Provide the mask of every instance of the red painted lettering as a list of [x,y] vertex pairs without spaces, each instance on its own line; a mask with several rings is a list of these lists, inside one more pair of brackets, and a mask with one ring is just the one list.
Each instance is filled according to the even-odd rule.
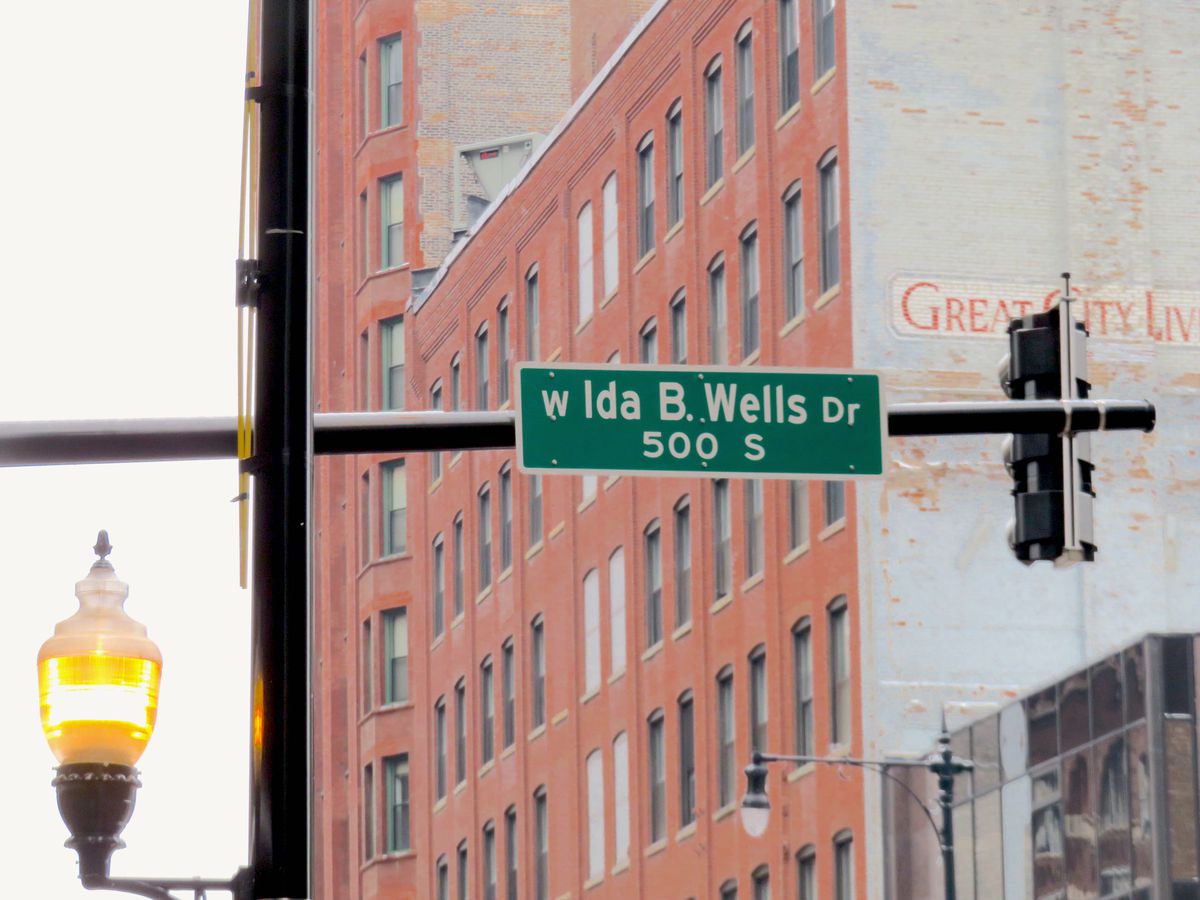
[[901,311],[906,322],[913,327],[920,330],[937,330],[939,325],[939,309],[935,306],[930,306],[930,320],[928,324],[921,324],[913,319],[910,308],[910,299],[918,288],[929,288],[935,293],[941,292],[935,283],[927,282],[918,282],[906,289],[901,300]]
[[946,312],[946,331],[952,331],[952,322],[957,322],[959,332],[966,332],[962,319],[964,311],[964,305],[962,300],[957,297],[947,297],[945,306]]
[[981,298],[974,297],[968,299],[970,330],[974,333],[988,333],[990,329],[982,320],[984,311],[989,301],[985,298]]

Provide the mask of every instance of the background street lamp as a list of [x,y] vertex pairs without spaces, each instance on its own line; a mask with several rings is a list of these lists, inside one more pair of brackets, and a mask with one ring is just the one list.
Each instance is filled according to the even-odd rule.
[[60,764],[53,781],[61,815],[71,834],[66,846],[78,853],[80,880],[87,889],[111,889],[153,898],[171,898],[170,889],[191,890],[197,899],[210,890],[225,890],[242,897],[246,881],[243,873],[228,881],[196,879],[184,880],[110,879],[109,868],[112,853],[125,845],[119,836],[132,816],[137,788],[141,787],[136,766],[156,724],[162,657],[157,645],[147,636],[146,628],[127,615],[123,608],[129,586],[118,578],[107,557],[112,549],[106,531],[100,531],[94,550],[98,556],[86,577],[75,585],[80,610],[55,626],[55,634],[44,642],[37,656],[42,727],[48,743]]
[[[769,820],[769,800],[766,792],[767,762],[815,763],[856,766],[878,772],[905,790],[920,806],[936,835],[943,860],[945,900],[956,900],[953,826],[952,817],[954,777],[975,768],[971,761],[954,756],[950,748],[951,739],[943,715],[942,732],[938,741],[940,749],[923,760],[870,760],[847,757],[824,757],[754,753],[751,765],[746,767],[747,789],[741,804],[740,816],[743,827],[749,836],[756,838],[765,833]],[[907,784],[890,773],[888,767],[925,768],[938,777],[938,803],[942,813],[942,824],[939,828],[924,801]]]

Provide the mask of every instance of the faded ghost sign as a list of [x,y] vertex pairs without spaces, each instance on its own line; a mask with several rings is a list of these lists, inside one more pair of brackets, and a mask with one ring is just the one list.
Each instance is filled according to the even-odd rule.
[[[890,298],[893,326],[901,335],[962,338],[1003,336],[1011,318],[1046,310],[1058,300],[1062,286],[958,280],[930,277],[898,276],[891,281]],[[1170,345],[1200,347],[1200,292],[1167,290],[1122,286],[1095,288],[1072,285],[1072,292],[1078,301],[1076,316],[1084,321],[1091,335],[1100,339],[1159,342]]]

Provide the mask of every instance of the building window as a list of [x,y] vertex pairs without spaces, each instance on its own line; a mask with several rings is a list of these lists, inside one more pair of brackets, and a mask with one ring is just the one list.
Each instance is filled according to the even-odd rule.
[[384,632],[385,673],[384,692],[384,702],[388,704],[408,702],[409,697],[408,638],[407,615],[406,607],[383,611],[382,620]]
[[587,812],[588,832],[587,836],[588,856],[588,881],[594,881],[603,877],[605,861],[605,842],[603,765],[602,756],[599,750],[595,750],[586,758],[587,796]]
[[446,708],[444,698],[439,698],[435,705],[435,745],[436,767],[436,795],[439,800],[446,796],[447,786],[447,735]]
[[497,402],[500,407],[510,400],[510,373],[511,355],[508,314],[508,304],[506,300],[499,307],[497,313],[497,352],[498,358],[497,381]]
[[755,144],[754,84],[752,32],[749,21],[741,28],[736,40],[737,137],[737,147],[739,157],[749,151]]
[[445,566],[444,539],[440,532],[433,541],[431,562],[432,568],[432,623],[434,640],[442,635],[445,627],[444,617],[445,611]]
[[542,498],[542,480],[540,475],[529,475],[528,488],[529,520],[529,542],[531,546],[541,543],[543,531]]
[[726,666],[717,676],[717,746],[718,768],[718,791],[719,807],[724,807],[733,803],[735,799],[737,767],[735,753],[735,730],[733,682],[733,671],[731,666]]
[[603,219],[603,261],[605,297],[610,296],[616,291],[619,281],[619,256],[617,180],[614,172],[605,182],[602,189]]
[[847,744],[850,740],[850,680],[849,637],[846,596],[835,598],[828,608],[829,634],[830,723],[830,737],[832,745]]
[[466,692],[465,679],[460,679],[456,684],[454,689],[455,709],[455,768],[456,784],[460,784],[465,781],[467,766],[466,741],[467,737]]
[[614,784],[614,853],[617,863],[627,861],[630,842],[629,775],[627,734],[621,731],[613,740]]
[[375,854],[374,841],[375,828],[373,770],[372,766],[369,762],[363,769],[363,851],[365,861],[373,858]]
[[548,857],[548,837],[549,829],[547,796],[545,787],[541,786],[534,792],[535,848],[535,900],[548,900],[549,892]]
[[387,815],[386,830],[387,852],[391,853],[407,851],[411,848],[410,821],[409,767],[407,753],[384,758],[386,785],[386,803]]
[[752,874],[752,888],[753,900],[770,900],[769,871],[767,866],[764,865],[757,868]]
[[735,879],[729,879],[720,886],[719,893],[720,900],[737,900],[737,884]]
[[489,655],[480,666],[480,704],[481,726],[481,760],[486,763],[494,757],[494,680],[492,659]]
[[657,364],[657,330],[656,321],[653,317],[644,324],[639,333],[639,362],[643,364]]
[[762,572],[764,564],[763,490],[762,481],[758,479],[743,480],[746,578],[750,578]]
[[485,824],[482,832],[484,877],[483,881],[484,895],[484,900],[496,900],[497,894],[497,881],[495,835],[495,825],[490,821]]
[[740,240],[741,248],[741,274],[742,357],[746,358],[759,349],[759,279],[757,230],[754,224],[743,232]]
[[685,496],[674,507],[674,549],[675,627],[678,629],[691,621],[691,565],[690,503],[689,498]]
[[490,586],[492,574],[491,567],[492,536],[491,531],[492,527],[490,511],[490,486],[485,483],[478,493],[478,566],[479,590],[481,591]]
[[598,486],[598,476],[594,475],[583,475],[581,478],[581,485],[582,503],[586,503],[594,498],[597,492]]
[[625,669],[626,659],[626,617],[625,572],[623,548],[619,547],[609,557],[608,570],[610,622],[610,662],[613,674],[621,672]]
[[535,264],[527,273],[525,277],[525,353],[528,360],[537,361],[539,352],[539,295],[538,270]]
[[648,526],[644,533],[645,597],[645,643],[648,648],[662,641],[662,589],[661,534],[657,520]]
[[724,263],[723,258],[719,257],[710,266],[708,270],[709,326],[709,363],[714,364],[724,364],[728,361],[727,312]]
[[484,410],[488,408],[489,382],[489,360],[487,323],[479,327],[475,335],[475,404],[477,409]]
[[513,641],[509,637],[502,646],[502,681],[503,703],[503,744],[505,748],[512,746],[515,740],[516,723],[515,718],[515,687],[514,648]]
[[453,529],[453,611],[455,618],[463,614],[464,610],[465,576],[465,561],[463,525],[463,519],[461,512],[454,518]]
[[778,6],[779,16],[778,28],[780,59],[780,114],[785,113],[799,102],[799,38],[797,0],[779,0]]
[[[441,451],[429,453],[431,484],[441,479],[443,472],[443,453]],[[443,396],[442,383],[440,379],[435,381],[430,390],[430,409],[435,410],[443,410]]]
[[648,719],[648,753],[650,794],[649,801],[650,838],[652,844],[666,839],[666,806],[664,728],[664,716],[662,710],[655,710]]
[[723,176],[723,138],[724,130],[721,61],[719,55],[709,66],[705,74],[705,104],[706,186],[712,188]]
[[796,855],[797,867],[798,900],[816,900],[816,855],[814,845],[806,845]]
[[444,855],[438,858],[437,867],[437,900],[450,900],[448,862]]
[[683,150],[681,101],[676,101],[668,113],[666,124],[667,154],[667,187],[668,191],[667,222],[669,228],[681,221],[683,214]]
[[359,87],[361,104],[360,115],[360,139],[365,139],[370,130],[370,94],[367,56],[364,52],[359,58]]
[[381,229],[381,269],[387,269],[401,265],[405,261],[404,244],[404,204],[403,175],[398,175],[380,181]]
[[369,410],[370,396],[369,355],[369,338],[368,331],[364,330],[360,335],[359,342],[358,365],[358,410]]
[[585,691],[589,694],[600,689],[601,681],[601,639],[600,616],[600,596],[599,575],[596,569],[592,569],[585,576],[583,582],[585,673]]
[[406,474],[404,460],[384,464],[381,468],[382,475],[383,505],[384,514],[383,525],[383,548],[385,555],[406,553],[406,531],[407,507]]
[[649,253],[655,247],[654,218],[654,202],[655,198],[654,175],[654,157],[653,132],[644,137],[638,147],[637,153],[638,161],[638,252],[639,258]]
[[813,736],[813,686],[811,632],[810,621],[804,617],[792,628],[793,662],[793,681],[795,724],[794,754],[802,756],[812,756],[814,747]]
[[809,542],[808,514],[808,502],[807,481],[801,480],[791,480],[788,484],[788,521],[789,549],[796,550]]
[[544,621],[540,615],[533,620],[531,627],[531,722],[535,728],[545,724],[546,699],[545,694],[545,666]]
[[839,225],[840,214],[837,157],[832,151],[822,161],[819,167],[820,195],[821,255],[821,293],[831,290],[840,283]]
[[361,268],[361,278],[365,279],[371,272],[370,263],[370,249],[371,245],[369,229],[369,217],[367,192],[363,191],[359,197],[359,231],[361,243],[361,257],[359,261]]
[[815,65],[814,80],[818,79],[835,67],[835,33],[834,14],[835,0],[813,0],[814,30],[814,61]]
[[713,480],[713,495],[714,501],[713,524],[715,575],[715,593],[717,599],[727,596],[731,590],[732,562],[731,523],[729,493],[729,481],[725,479]]
[[800,187],[798,183],[784,196],[785,316],[789,321],[799,316],[804,312],[803,255],[803,225]]
[[397,317],[381,323],[383,410],[401,410],[405,408],[404,387],[405,359],[404,328],[403,317]]
[[517,812],[515,806],[510,806],[505,812],[505,860],[506,882],[506,900],[518,900],[518,874],[517,861],[518,857],[517,842]]
[[373,645],[370,618],[362,623],[361,651],[362,655],[361,665],[362,671],[362,710],[363,714],[369,713],[373,707],[374,682]]
[[760,645],[749,655],[750,717],[750,743],[752,752],[767,752],[768,704],[767,695],[766,653],[764,645]]
[[835,900],[854,900],[853,883],[852,837],[847,831],[834,838],[834,871]]
[[686,300],[685,292],[681,289],[671,300],[670,307],[671,363],[676,364],[687,364],[687,323]]
[[578,255],[578,321],[580,325],[592,316],[594,308],[594,288],[593,247],[594,239],[591,203],[585,203],[578,214],[577,221]]
[[450,365],[450,402],[452,411],[459,411],[461,408],[461,355],[456,353],[452,359]]
[[694,706],[692,692],[687,690],[678,700],[679,725],[679,772],[680,826],[683,827],[695,821],[696,788],[695,777]]
[[469,874],[467,842],[464,840],[457,846],[457,900],[468,900],[468,882]]
[[827,527],[836,523],[845,518],[846,511],[845,496],[845,483],[841,481],[825,481],[823,487],[824,522]]
[[403,69],[402,36],[398,36],[380,42],[381,56],[381,128],[401,124],[403,111]]
[[501,572],[505,571],[512,566],[513,558],[513,538],[512,525],[513,521],[512,500],[512,475],[511,464],[507,464],[499,471],[500,559]]
[[370,507],[370,482],[369,473],[364,472],[360,480],[359,513],[360,517],[359,530],[360,566],[366,566],[371,560],[373,550],[371,540],[372,535]]

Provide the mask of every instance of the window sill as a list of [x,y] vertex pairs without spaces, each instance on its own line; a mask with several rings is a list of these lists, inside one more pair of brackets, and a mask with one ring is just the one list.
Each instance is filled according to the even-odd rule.
[[416,851],[412,849],[405,849],[407,850],[388,851],[381,855],[378,859],[385,861],[401,860],[416,857]]
[[503,760],[515,754],[515,743],[509,745],[502,751],[500,755],[500,759]]
[[606,491],[616,484],[620,480],[621,476],[619,475],[612,475],[605,480],[604,487]]
[[559,523],[553,528],[549,534],[549,539],[552,540],[564,531],[566,526],[565,520]]
[[451,630],[460,627],[465,620],[465,612],[461,612],[454,617],[451,624]]
[[477,778],[482,778],[488,774],[495,766],[495,759],[488,761],[478,769]]
[[584,882],[583,889],[585,892],[603,884],[604,880],[603,874]]
[[568,718],[568,709],[564,709],[553,716],[550,722],[551,726],[558,726]]
[[752,146],[744,152],[734,164],[731,170],[731,174],[735,174],[743,168],[754,158],[756,147]]
[[463,455],[463,451],[457,451],[451,458],[448,465],[452,470],[461,460]]
[[636,274],[651,262],[656,256],[656,248],[652,248],[643,255],[633,269],[633,274]]
[[467,786],[467,782],[465,778],[456,784],[453,789],[453,794],[456,796],[465,791]]
[[794,548],[786,554],[782,562],[786,565],[794,561],[802,556],[810,550],[811,546],[809,541],[805,541],[800,545]]
[[625,669],[623,668],[612,673],[607,680],[607,684],[611,685],[622,678],[625,673]]
[[689,619],[689,621],[680,626],[673,631],[671,636],[673,640],[678,640],[688,635],[693,630],[693,623]]
[[791,319],[782,327],[778,333],[779,337],[785,337],[806,321],[805,313],[801,312]]
[[490,584],[479,592],[475,598],[476,605],[483,603],[492,593],[492,587]]
[[557,347],[547,358],[545,361],[547,363],[551,363],[557,361],[561,357],[563,352],[561,347]]
[[818,535],[818,539],[822,541],[826,540],[830,537],[846,528],[846,519],[843,517],[823,529]]
[[798,114],[801,108],[801,103],[799,100],[779,117],[775,124],[775,129],[780,130]]
[[682,828],[677,832],[676,839],[677,843],[682,841],[690,837],[696,833],[697,829],[697,824],[695,820],[694,820]]
[[617,295],[619,289],[615,289],[608,293],[600,302],[599,307],[602,309],[608,305]]
[[743,594],[763,583],[765,576],[764,572],[758,572],[744,581],[741,586],[740,589]]
[[826,291],[814,302],[813,307],[814,310],[820,309],[827,305],[835,299],[840,292],[840,283],[833,286]]
[[447,797],[444,796],[437,800],[433,808],[433,812],[435,814],[446,807],[448,802]]
[[835,744],[829,744],[827,751],[826,756],[830,757],[841,758],[849,757],[851,748],[849,742],[842,742]]
[[540,553],[543,548],[543,542],[539,540],[539,541],[529,548],[524,555],[524,557],[527,561],[530,560],[539,553]]
[[641,660],[645,662],[650,660],[662,650],[664,645],[661,639],[641,654]]
[[445,632],[442,632],[434,638],[430,645],[430,650],[431,652],[435,650],[445,642]]
[[544,724],[539,725],[529,732],[527,738],[528,741],[532,741],[542,736],[546,730],[546,725]]
[[684,223],[683,218],[680,218],[675,224],[671,226],[665,235],[663,241],[664,245],[670,241],[673,237],[682,231]]
[[724,177],[721,177],[709,187],[700,199],[699,203],[700,207],[706,205],[716,194],[720,192],[724,185]]
[[497,579],[497,584],[504,582],[512,576],[513,572],[513,567],[510,565],[501,572]]
[[721,821],[721,820],[733,814],[737,808],[737,803],[731,803],[717,810],[713,815],[713,822]]
[[574,330],[574,334],[578,335],[590,325],[593,320],[594,316],[593,314],[589,314],[586,318],[579,323]]
[[644,852],[644,857],[650,857],[666,849],[668,842],[666,838],[662,838],[648,846]]
[[583,513],[584,511],[595,503],[597,494],[593,493],[585,497],[577,506],[577,513]]
[[750,366],[755,364],[759,361],[761,353],[760,348],[753,351],[742,360],[740,364],[742,366]]
[[790,783],[798,780],[814,772],[816,768],[816,763],[810,762],[798,766],[786,775],[785,780]]
[[443,478],[444,477],[440,476],[432,482],[427,489],[427,494],[431,494],[437,490],[443,482]]
[[412,700],[405,700],[387,703],[380,705],[376,711],[381,713],[386,712],[413,708],[414,705]]
[[600,692],[600,688],[596,687],[582,695],[579,701],[580,705],[584,705],[586,704],[598,696]]
[[810,95],[815,95],[833,79],[837,71],[836,66],[831,68],[814,83],[810,90]]
[[508,409],[512,408],[512,399],[505,399],[504,402],[499,405],[498,411],[508,410]]
[[715,614],[730,605],[733,600],[733,594],[731,592],[717,599],[710,607],[710,614]]
[[613,868],[610,871],[610,875],[615,876],[629,869],[630,865],[629,859],[627,857],[617,861]]

